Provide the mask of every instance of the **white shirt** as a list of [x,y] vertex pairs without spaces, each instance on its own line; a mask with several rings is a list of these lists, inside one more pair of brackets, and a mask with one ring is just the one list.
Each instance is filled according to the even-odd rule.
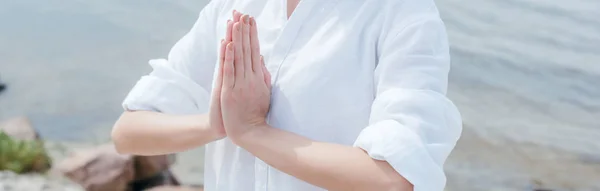
[[[313,140],[359,147],[365,150],[374,159],[387,161],[393,168],[414,185],[416,191],[442,191],[445,185],[444,163],[460,136],[462,124],[458,110],[446,96],[448,74],[450,66],[449,49],[446,32],[433,0],[302,0],[288,21],[285,0],[214,0],[204,8],[192,29],[172,49],[167,59],[151,60],[153,72],[139,80],[123,103],[125,110],[148,110],[174,114],[198,114],[207,112],[217,60],[220,39],[224,38],[227,20],[231,18],[233,8],[257,18],[261,51],[268,69],[272,75],[272,87],[271,107],[267,122],[272,126],[301,135]],[[273,168],[226,138],[206,145],[205,172],[205,191],[312,191],[323,190]]]

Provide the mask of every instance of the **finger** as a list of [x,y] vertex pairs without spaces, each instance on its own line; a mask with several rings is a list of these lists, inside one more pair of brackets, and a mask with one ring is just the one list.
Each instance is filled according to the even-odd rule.
[[250,30],[249,23],[249,17],[248,15],[244,15],[241,19],[243,19],[243,25],[242,29],[243,31],[242,36],[243,44],[244,66],[245,76],[251,76],[253,72],[252,65],[251,45],[250,44],[250,35],[249,28]]
[[230,42],[226,44],[225,52],[225,56],[223,62],[223,71],[222,69],[223,74],[223,78],[222,87],[227,88],[233,88],[235,83],[235,72],[234,59],[235,51],[234,46],[235,46],[233,42]]
[[232,30],[234,22],[232,20],[228,20],[227,23],[227,29],[225,41],[227,42],[231,42],[232,40]]
[[236,79],[240,80],[244,78],[244,59],[243,48],[242,29],[243,23],[239,22],[235,23],[233,28],[234,28],[232,37],[234,45],[234,61],[235,73]]
[[240,18],[242,15],[239,11],[235,10],[233,12],[233,21],[235,22],[239,22],[240,20]]
[[220,54],[219,65],[218,67],[216,80],[214,86],[214,90],[216,90],[213,94],[219,95],[217,94],[221,92],[218,92],[222,86],[222,82],[224,66],[225,52],[227,44],[225,40],[222,39],[221,41]]
[[219,59],[220,63],[222,63],[225,57],[225,53],[227,42],[223,39],[221,39],[220,48]]
[[267,86],[269,90],[270,90],[272,86],[271,81],[271,76],[264,63],[264,59],[261,55],[260,57],[260,60],[262,64],[261,65],[261,70],[264,76],[265,83]]
[[226,52],[227,43],[226,41],[222,39],[221,41],[220,50],[219,63],[218,75],[216,79],[217,81],[215,85],[220,85],[218,86],[222,85],[218,83],[221,83],[223,66]]
[[251,47],[252,65],[253,71],[257,73],[257,75],[262,76],[263,72],[261,66],[262,65],[261,60],[260,49],[258,35],[256,23],[254,18],[252,16],[250,19],[250,41]]

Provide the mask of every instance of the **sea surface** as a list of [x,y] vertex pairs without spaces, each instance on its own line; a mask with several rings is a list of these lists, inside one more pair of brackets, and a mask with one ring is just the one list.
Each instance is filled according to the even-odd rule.
[[[447,27],[450,39],[453,63],[450,79],[449,97],[456,103],[462,113],[465,125],[462,138],[446,165],[449,190],[531,190],[535,188],[550,188],[556,190],[600,190],[600,0],[437,0],[438,7]],[[189,30],[207,0],[111,0],[95,1],[73,0],[51,1],[25,0],[0,0],[0,80],[8,84],[8,89],[0,95],[0,120],[23,115],[28,116],[45,139],[55,140],[105,142],[109,137],[110,127],[121,111],[120,102],[139,77],[150,70],[146,60],[165,56],[173,43]]]

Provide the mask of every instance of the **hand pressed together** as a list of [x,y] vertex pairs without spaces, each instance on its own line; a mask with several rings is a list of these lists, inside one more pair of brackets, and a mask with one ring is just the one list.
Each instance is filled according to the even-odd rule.
[[221,40],[219,59],[219,64],[220,64],[215,83],[215,86],[212,93],[212,98],[210,103],[209,114],[209,127],[212,128],[215,135],[215,138],[219,139],[225,137],[226,132],[225,132],[222,115],[221,104],[221,95],[223,80],[223,70],[222,70],[225,60],[225,54],[228,43],[231,41],[231,31],[233,22],[229,21],[227,23],[227,31],[226,38]]
[[[266,116],[269,109],[270,101],[271,83],[270,74],[266,69],[260,51],[256,23],[255,19],[234,11],[233,20],[227,23],[228,28],[226,38],[222,41],[221,48],[221,69],[217,78],[216,85],[215,91],[219,90],[220,98],[214,99],[219,101],[221,106],[215,105],[215,116],[221,114],[223,127],[226,133],[234,142],[251,130],[258,128],[266,124]],[[220,108],[220,112],[216,111]],[[214,118],[218,121],[217,117]]]

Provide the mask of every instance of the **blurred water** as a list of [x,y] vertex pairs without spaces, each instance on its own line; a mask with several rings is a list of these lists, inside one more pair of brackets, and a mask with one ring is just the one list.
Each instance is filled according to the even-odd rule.
[[[578,150],[600,153],[600,147],[590,145],[599,134],[600,121],[596,120],[600,113],[600,34],[600,2],[592,0],[572,1],[568,3],[557,3],[560,1],[512,0],[478,1],[446,0],[438,2],[450,34],[454,59],[452,73],[453,97],[462,107],[467,123],[496,133],[507,134],[516,139],[527,140],[534,136],[545,144],[561,147],[571,147],[576,144]],[[570,145],[563,145],[567,140]]]
[[462,139],[447,165],[450,186],[462,190],[473,188],[479,190],[500,187],[506,190],[525,190],[529,187],[547,187],[566,190],[600,190],[600,111],[600,1],[590,0],[561,1],[557,0],[490,0],[486,1],[468,0],[439,0],[438,4],[450,36],[453,61],[450,96],[460,108],[466,124]]
[[[438,6],[448,29],[452,48],[453,65],[451,74],[450,97],[459,107],[465,120],[465,130],[462,138],[446,167],[449,178],[448,188],[455,190],[491,190],[496,187],[505,190],[526,190],[535,187],[548,187],[560,190],[600,190],[600,112],[600,16],[600,0],[573,0],[569,1],[549,0],[438,0]],[[131,0],[125,1],[109,0],[99,1],[65,0],[59,2],[26,0],[0,0],[0,80],[9,83],[8,91],[0,95],[0,119],[21,115],[28,115],[46,139],[100,141],[107,140],[111,125],[121,111],[120,102],[136,80],[150,69],[146,64],[148,59],[164,56],[175,41],[189,29],[198,12],[207,1],[177,0]]]
[[172,45],[187,32],[196,19],[199,12],[208,1],[129,0],[125,1],[112,0],[94,1],[75,0],[53,1],[21,0],[0,0],[0,80],[7,82],[9,86],[6,92],[0,94],[0,119],[21,115],[28,115],[45,138],[52,139],[90,141],[107,141],[110,128],[122,110],[119,103],[140,76],[149,72],[148,59],[165,56]]

